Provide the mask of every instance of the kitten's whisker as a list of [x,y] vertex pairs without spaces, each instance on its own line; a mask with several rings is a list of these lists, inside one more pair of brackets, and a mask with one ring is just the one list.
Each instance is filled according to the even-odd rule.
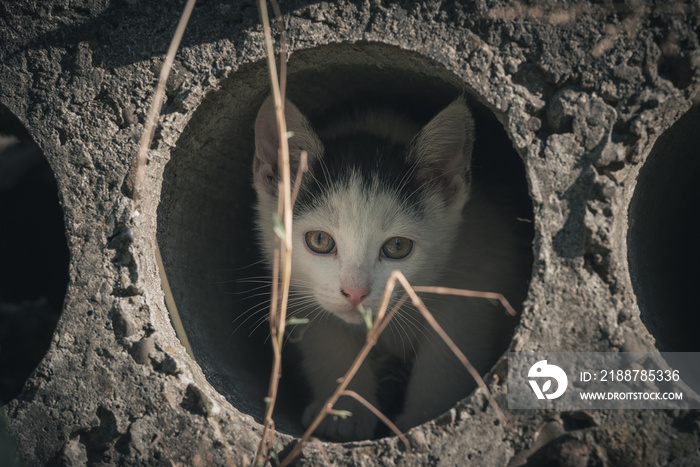
[[[398,334],[400,338],[402,351],[403,351],[403,359],[406,360],[406,345],[404,337],[407,333],[404,327],[398,314],[394,316],[394,317],[388,326],[394,336]],[[412,340],[409,339],[412,349],[413,347]]]
[[424,342],[429,342],[432,335],[432,330],[423,319],[421,315],[417,315],[414,311],[417,311],[412,304],[408,304],[408,309],[402,308],[396,316],[408,325],[413,332],[414,337],[418,338],[420,336]]
[[[239,283],[258,283],[272,286],[272,278],[269,276],[259,276],[257,277],[250,277],[236,279]],[[309,286],[309,287],[314,285],[312,282],[298,279],[293,279],[290,281],[290,285],[295,286]]]
[[[414,342],[416,342],[418,336],[415,331],[416,327],[413,322],[409,321],[405,315],[400,311],[396,315],[394,319],[395,321],[394,326],[400,327],[406,337],[408,337],[408,332],[406,331],[407,327],[413,335],[413,339],[408,338],[408,341],[411,346],[411,350],[413,351],[413,355],[415,356],[417,352]],[[404,360],[406,357],[406,349],[405,340],[403,340],[404,356]]]
[[252,314],[256,314],[267,309],[269,306],[270,300],[268,299],[261,302],[257,302],[248,308],[244,311],[240,312],[232,322],[234,323],[243,317]]
[[451,355],[452,353],[448,346],[444,342],[440,336],[424,321],[417,318],[419,321],[415,322],[415,329],[421,334],[423,343],[430,345],[445,355]]
[[269,277],[265,278],[260,277],[262,278],[240,278],[236,280],[237,283],[242,284],[262,284],[264,285],[271,286],[272,282],[270,278]]
[[[234,291],[230,291],[224,292],[225,295],[230,296],[234,296],[239,297],[243,300],[259,296],[265,293],[269,293],[269,291],[265,292],[266,289],[270,288],[265,286],[260,286],[255,288],[246,290]],[[255,292],[259,290],[263,290],[265,291],[255,295],[248,295],[252,292]]]
[[289,309],[303,307],[314,304],[317,302],[312,298],[305,297],[301,296],[303,297],[296,297],[293,299],[289,301]]
[[247,322],[252,319],[256,319],[256,323],[259,318],[259,316],[262,312],[265,319],[267,316],[267,312],[268,306],[264,305],[255,311],[251,313],[250,312],[245,315],[239,315],[232,323],[233,325],[239,319],[244,316],[246,318],[238,324],[232,332],[232,334],[236,332]]
[[[244,313],[249,315],[240,323],[234,332],[236,331],[244,324],[252,318],[261,313],[265,312],[262,316],[258,316],[252,323],[249,336],[255,333],[255,332],[262,324],[268,320],[268,314],[266,313],[269,309],[270,300],[269,299],[264,302],[255,305]],[[304,295],[300,295],[299,297],[290,296],[289,302],[290,306],[290,316],[297,312],[297,308],[315,303],[315,301],[312,297],[308,297]],[[252,313],[249,312],[256,308],[260,308]],[[235,321],[239,319],[242,316],[239,316]]]
[[256,266],[267,262],[263,259],[260,259],[260,260],[240,266],[231,268],[218,268],[218,270],[223,272],[240,271]]
[[269,296],[270,296],[270,291],[268,290],[263,290],[259,292],[255,293],[251,293],[251,292],[255,292],[261,288],[257,288],[252,290],[236,293],[240,295],[248,294],[242,297],[241,298],[241,302],[246,301],[260,297]]
[[[269,322],[269,318],[268,314],[265,314],[265,315],[257,319],[255,326],[250,329],[248,337],[250,337],[257,331],[259,327],[268,322]],[[268,332],[265,342],[268,340],[270,336]]]
[[[257,322],[259,319],[268,317],[266,311],[268,307],[264,307],[254,312],[247,314],[244,320],[239,323],[231,332],[228,337],[231,337],[239,331],[245,324],[247,322],[253,319],[253,323]],[[245,315],[241,315],[236,318],[234,322],[243,317]],[[262,312],[262,316],[260,315]]]
[[[402,349],[404,345],[403,340],[403,339],[400,332],[397,332],[396,327],[395,321],[396,317],[394,317],[392,321],[388,324],[387,328],[391,331],[391,335],[393,338],[394,343],[398,348],[398,343],[397,334],[401,341]],[[404,352],[404,357],[405,355],[405,350]]]

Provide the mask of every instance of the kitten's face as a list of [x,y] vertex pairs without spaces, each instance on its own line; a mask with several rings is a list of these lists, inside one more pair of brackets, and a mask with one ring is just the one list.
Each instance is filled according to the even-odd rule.
[[[404,144],[387,141],[374,135],[353,133],[322,142],[299,111],[290,102],[286,103],[287,126],[296,135],[289,140],[292,171],[295,175],[301,149],[308,150],[310,166],[302,181],[294,210],[292,264],[292,286],[295,290],[295,303],[304,305],[309,311],[323,310],[348,323],[364,323],[358,305],[377,313],[383,296],[385,285],[393,270],[399,269],[413,285],[433,284],[439,277],[461,223],[461,211],[467,199],[472,131],[471,117],[464,103],[458,100],[440,113],[411,141]],[[271,103],[267,101],[261,108],[256,123],[255,185],[258,196],[258,223],[262,244],[268,259],[272,259],[274,246],[272,218],[277,206],[277,138]]]
[[[399,269],[413,284],[432,284],[441,271],[440,265],[453,242],[455,224],[439,220],[439,211],[423,212],[404,205],[397,198],[395,193],[385,192],[366,184],[358,174],[352,174],[346,182],[326,194],[324,200],[312,209],[296,216],[293,225],[293,252],[292,275],[297,290],[312,298],[312,302],[324,310],[349,323],[362,323],[363,319],[358,309],[359,304],[377,314],[387,282],[393,270]],[[434,199],[436,205],[440,200]]]

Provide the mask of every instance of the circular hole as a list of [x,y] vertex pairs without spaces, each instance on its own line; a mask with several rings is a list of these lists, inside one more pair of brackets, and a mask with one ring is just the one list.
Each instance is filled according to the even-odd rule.
[[700,191],[696,185],[700,174],[700,157],[698,157],[697,130],[700,126],[700,106],[694,106],[657,140],[647,160],[639,173],[635,190],[629,210],[628,253],[632,283],[639,302],[642,320],[656,339],[658,350],[670,352],[700,352],[696,331],[700,326],[700,308],[693,291],[700,279],[697,265],[700,261],[700,247],[696,241],[700,227]]
[[[270,373],[271,355],[266,303],[269,298],[269,277],[258,246],[252,167],[255,142],[254,123],[259,109],[269,91],[266,63],[259,62],[241,66],[220,88],[200,105],[180,138],[165,169],[161,200],[158,211],[158,237],[169,279],[196,358],[212,385],[240,410],[261,421]],[[386,106],[424,125],[465,90],[461,80],[438,64],[415,53],[382,44],[364,43],[330,45],[293,53],[288,66],[287,96],[315,126],[321,126],[328,115],[364,105]],[[509,299],[517,306],[524,300],[531,269],[532,210],[523,165],[500,123],[485,107],[469,97],[469,104],[476,123],[476,138],[472,168],[474,185],[480,187],[477,197],[501,201],[508,206],[508,223],[519,243],[522,255]],[[311,392],[300,368],[300,357],[293,346],[287,346],[275,421],[277,430],[296,435],[302,432],[299,420]],[[509,345],[516,319],[507,319],[501,307],[489,302],[489,312],[499,316],[499,322],[488,343],[489,359],[478,367],[485,374]],[[382,410],[396,415],[402,407],[401,395],[408,373],[402,365],[387,377],[379,403]],[[491,291],[503,285],[484,283],[476,273],[472,288]],[[499,250],[487,245],[480,254],[498,256]],[[498,258],[490,264],[495,271],[500,265]],[[455,358],[445,349],[445,358]]]
[[61,310],[68,282],[69,253],[65,236],[63,216],[59,202],[56,181],[47,161],[26,130],[7,108],[0,104],[0,217],[2,224],[0,231],[0,326],[0,405],[19,395],[26,380],[47,351]]

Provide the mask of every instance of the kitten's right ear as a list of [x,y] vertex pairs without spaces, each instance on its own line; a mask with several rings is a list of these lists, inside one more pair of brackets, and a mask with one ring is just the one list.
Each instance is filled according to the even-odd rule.
[[429,183],[440,188],[449,203],[459,199],[464,200],[468,193],[471,179],[471,158],[474,139],[474,122],[464,97],[460,97],[435,116],[416,136],[411,144],[408,160],[416,165],[416,178],[419,183]]
[[[256,188],[263,189],[273,196],[277,194],[280,177],[278,162],[279,136],[273,97],[268,97],[259,109],[255,124],[255,155],[253,167]],[[323,145],[306,118],[290,100],[285,101],[285,118],[288,132],[294,133],[289,140],[290,171],[292,180],[296,177],[301,158],[301,151],[307,151],[309,165],[314,158],[322,157]]]

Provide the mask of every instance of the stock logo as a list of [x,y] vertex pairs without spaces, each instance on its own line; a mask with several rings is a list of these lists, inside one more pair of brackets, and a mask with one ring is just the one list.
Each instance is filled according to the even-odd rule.
[[[566,373],[558,366],[547,363],[547,360],[541,360],[534,364],[530,369],[528,373],[529,378],[546,379],[541,387],[538,381],[533,379],[529,379],[529,383],[538,399],[555,399],[564,394],[568,384],[568,379]],[[552,388],[552,380],[555,380],[557,384],[555,392],[548,393]]]

